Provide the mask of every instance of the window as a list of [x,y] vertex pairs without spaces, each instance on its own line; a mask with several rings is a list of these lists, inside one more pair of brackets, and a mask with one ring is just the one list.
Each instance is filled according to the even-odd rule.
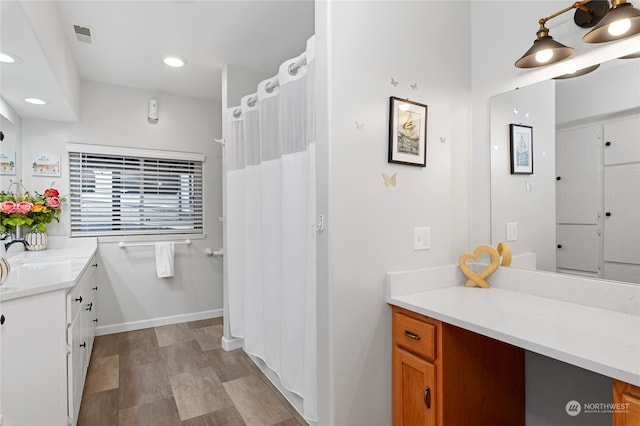
[[[115,148],[69,144],[71,236],[139,235],[144,234],[203,233],[202,188],[202,164],[204,159],[202,155],[183,153],[170,153],[166,151],[149,152],[119,148],[113,152]],[[135,155],[122,155],[128,151]]]

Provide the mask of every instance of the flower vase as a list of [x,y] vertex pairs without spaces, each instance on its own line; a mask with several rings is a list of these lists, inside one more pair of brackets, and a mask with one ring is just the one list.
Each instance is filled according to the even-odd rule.
[[26,247],[27,250],[32,251],[38,251],[46,249],[47,245],[47,236],[46,232],[32,230],[24,234],[24,240],[29,244]]

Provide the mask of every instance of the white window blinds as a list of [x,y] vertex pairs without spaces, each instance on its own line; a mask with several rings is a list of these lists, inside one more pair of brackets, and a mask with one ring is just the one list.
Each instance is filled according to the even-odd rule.
[[165,155],[160,158],[151,158],[138,156],[83,152],[76,152],[70,147],[69,154],[71,195],[70,200],[71,236],[90,236],[183,233],[203,233],[202,188],[202,160],[190,159],[172,159]]

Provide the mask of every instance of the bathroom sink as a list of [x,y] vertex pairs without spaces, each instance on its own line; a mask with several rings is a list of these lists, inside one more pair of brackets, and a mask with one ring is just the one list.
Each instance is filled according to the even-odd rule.
[[23,263],[10,261],[11,267],[11,272],[8,279],[1,288],[6,289],[23,289],[37,287],[48,284],[58,282],[65,282],[71,280],[77,267],[76,262],[69,260],[31,261],[28,260]]
[[43,262],[47,263],[65,261],[69,261],[77,258],[83,254],[77,250],[61,249],[56,249],[54,250],[28,251],[21,251],[6,258],[12,267],[15,265],[43,263]]

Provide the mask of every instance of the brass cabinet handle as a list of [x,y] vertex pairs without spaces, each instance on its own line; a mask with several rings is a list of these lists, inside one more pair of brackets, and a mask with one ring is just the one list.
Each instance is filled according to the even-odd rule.
[[426,387],[425,389],[424,396],[424,401],[427,408],[430,409],[431,407],[431,391],[430,387]]
[[416,340],[420,340],[421,338],[421,336],[408,330],[405,330],[404,332],[406,336],[412,339]]

